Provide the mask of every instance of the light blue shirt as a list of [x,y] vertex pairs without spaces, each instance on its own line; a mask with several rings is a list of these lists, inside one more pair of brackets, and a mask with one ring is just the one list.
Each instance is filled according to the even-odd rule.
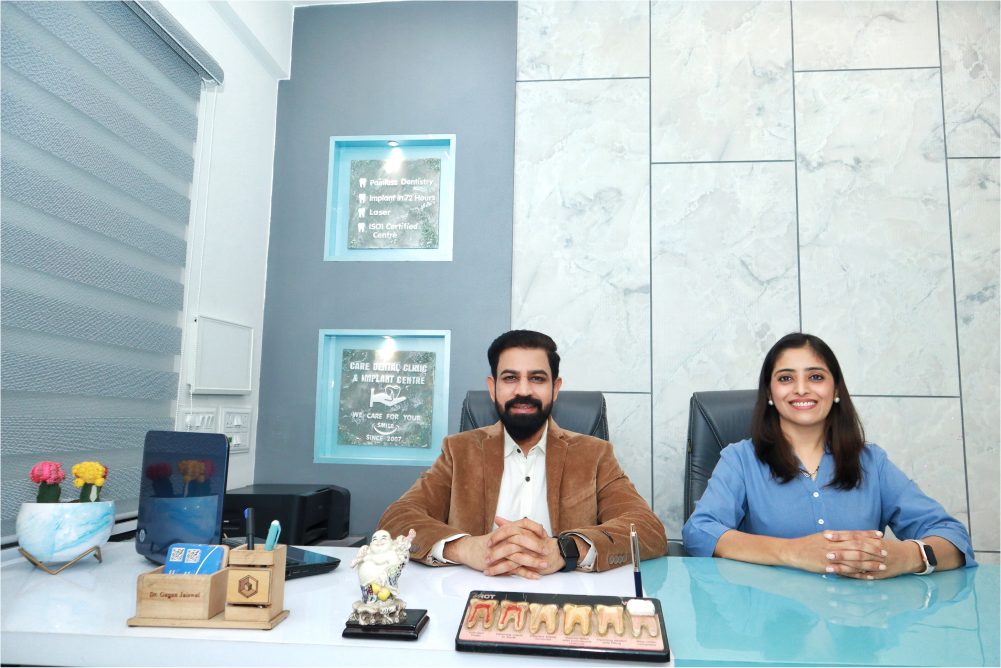
[[861,455],[863,482],[859,488],[846,491],[827,486],[834,474],[834,460],[829,452],[824,453],[816,479],[802,475],[784,485],[773,479],[768,465],[758,460],[751,440],[747,439],[724,448],[705,492],[683,530],[684,548],[694,557],[711,557],[720,536],[731,528],[750,534],[786,538],[796,538],[829,530],[885,530],[888,525],[900,540],[938,536],[949,541],[965,554],[967,568],[976,565],[968,532],[964,525],[948,514],[940,504],[926,495],[899,469],[889,460],[884,450],[875,444],[867,444]]

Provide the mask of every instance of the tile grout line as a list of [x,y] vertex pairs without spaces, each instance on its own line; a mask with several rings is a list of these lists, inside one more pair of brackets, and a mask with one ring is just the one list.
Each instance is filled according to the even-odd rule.
[[967,521],[972,549],[972,509],[970,503],[968,463],[965,430],[965,417],[963,395],[958,309],[952,215],[947,137],[944,94],[944,80],[941,69],[941,53],[942,49],[941,36],[940,5],[936,0],[936,18],[940,65],[939,63],[940,90],[942,106],[942,131],[948,219],[953,296],[958,390],[959,394],[961,434],[963,451],[964,477],[967,506]]
[[835,69],[823,69],[801,70],[792,70],[796,73],[817,73],[840,72],[884,71],[916,70],[933,69],[940,69],[940,65],[935,66],[907,67],[873,68],[857,68]]
[[960,395],[902,395],[880,394],[851,394],[852,397],[857,398],[890,398],[913,399],[960,399]]
[[654,382],[653,377],[653,343],[654,339],[653,330],[653,280],[652,276],[653,254],[652,209],[653,192],[652,187],[652,170],[653,164],[652,157],[652,17],[652,0],[648,0],[648,157],[648,210],[649,220],[648,237],[649,273],[650,289],[649,293],[650,307],[649,317],[650,383],[649,401],[650,411],[650,479],[651,483],[650,494],[650,510],[655,513],[655,507],[654,442],[654,413],[652,395]]
[[638,80],[649,79],[648,75],[647,77],[604,77],[582,78],[552,79],[526,80],[516,80],[515,83],[547,83],[568,82],[591,81],[603,81],[626,80]]
[[794,155],[794,179],[795,201],[796,229],[797,288],[798,304],[799,332],[803,332],[802,291],[801,260],[800,253],[800,225],[798,191],[798,154],[795,91],[795,54],[793,12],[793,2],[790,0],[789,4],[790,14],[790,37],[791,55],[792,99]]
[[760,163],[782,163],[795,162],[795,159],[767,159],[765,160],[732,160],[710,161],[662,161],[650,162],[654,165],[675,165],[698,164],[737,164]]

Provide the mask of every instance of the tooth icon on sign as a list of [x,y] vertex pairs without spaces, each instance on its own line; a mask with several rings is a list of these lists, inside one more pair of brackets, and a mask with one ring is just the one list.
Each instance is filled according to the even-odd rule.
[[365,223],[358,223],[358,232],[362,235],[365,231]]
[[363,204],[366,202],[366,194],[362,193],[358,195],[359,202]]
[[359,184],[361,188],[365,188],[367,185],[367,179],[363,177],[359,179]]
[[366,213],[366,209],[363,207],[359,208],[358,209],[358,216],[362,218],[364,218]]

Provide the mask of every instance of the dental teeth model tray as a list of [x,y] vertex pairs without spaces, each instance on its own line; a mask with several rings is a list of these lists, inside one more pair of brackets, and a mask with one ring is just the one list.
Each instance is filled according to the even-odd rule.
[[668,662],[670,654],[660,601],[656,599],[492,591],[472,591],[469,596],[456,637],[457,651],[538,655],[648,662]]

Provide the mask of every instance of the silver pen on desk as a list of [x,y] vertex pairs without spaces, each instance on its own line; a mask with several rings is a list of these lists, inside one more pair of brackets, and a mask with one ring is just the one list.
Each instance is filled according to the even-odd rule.
[[635,595],[638,599],[643,597],[642,576],[640,566],[640,560],[639,540],[634,524],[630,524],[630,548],[634,571]]

